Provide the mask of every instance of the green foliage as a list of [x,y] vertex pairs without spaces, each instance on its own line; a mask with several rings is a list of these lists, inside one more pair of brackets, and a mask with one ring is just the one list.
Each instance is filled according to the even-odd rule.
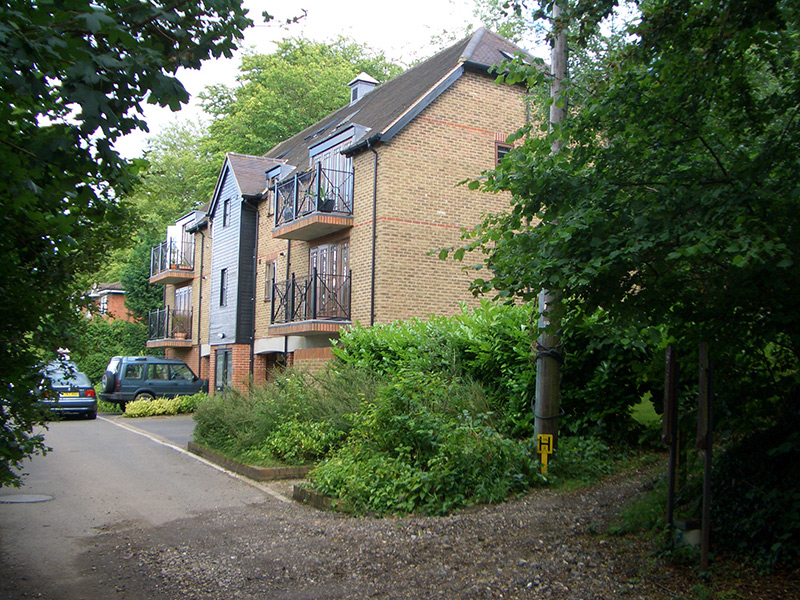
[[434,372],[438,371],[471,379],[479,383],[486,392],[487,410],[496,411],[505,431],[517,437],[524,437],[532,433],[532,420],[528,407],[532,389],[534,370],[530,361],[530,306],[507,306],[486,301],[472,311],[462,307],[462,313],[454,317],[432,317],[425,321],[416,319],[368,328],[356,325],[341,334],[340,347],[333,349],[337,359],[345,364],[357,366],[388,376],[407,371]]
[[[341,335],[339,348],[333,349],[337,359],[345,364],[361,367],[390,377],[409,370],[446,373],[467,378],[479,384],[485,394],[486,411],[492,411],[499,430],[518,439],[533,435],[533,414],[531,408],[535,383],[535,367],[531,350],[531,320],[536,318],[530,305],[506,305],[482,300],[479,307],[451,318],[434,317],[426,321],[414,320],[366,328],[355,325]],[[629,408],[640,402],[649,385],[660,385],[663,374],[661,359],[662,338],[657,330],[618,330],[603,310],[587,316],[577,307],[571,311],[575,325],[563,336],[567,352],[563,370],[562,405],[566,413],[562,421],[564,430],[574,435],[599,436],[613,443],[636,442],[645,428],[631,418]]]
[[599,438],[583,436],[565,436],[559,438],[559,445],[556,455],[557,460],[552,470],[553,480],[569,480],[573,486],[592,483],[613,472],[615,467],[615,461],[618,457],[617,453],[613,452],[610,447]]
[[289,464],[310,464],[326,456],[335,448],[339,447],[346,436],[346,432],[330,423],[314,421],[291,420],[280,424],[269,436],[264,442],[263,449],[272,456]]
[[780,424],[752,435],[731,446],[716,461],[713,477],[712,509],[714,517],[715,542],[749,556],[766,565],[795,564],[800,560],[800,436],[800,420],[795,409],[791,414],[785,415]]
[[203,149],[208,133],[208,127],[202,124],[184,121],[177,121],[168,125],[157,134],[149,138],[144,157],[148,162],[148,166],[141,175],[127,198],[143,222],[143,230],[147,236],[155,236],[160,241],[167,227],[174,224],[177,218],[205,204],[211,197],[220,167],[218,158]]
[[349,102],[349,91],[346,84],[363,70],[379,81],[384,81],[400,72],[400,68],[386,60],[383,54],[375,54],[364,46],[341,37],[332,43],[323,43],[300,39],[289,39],[279,42],[277,51],[269,55],[248,54],[243,57],[237,87],[209,86],[201,96],[204,110],[213,117],[206,149],[219,156],[225,151],[257,155],[262,155],[272,147],[302,130]]
[[137,400],[126,404],[124,416],[131,418],[137,418],[155,416],[184,414],[194,412],[198,404],[204,402],[209,397],[203,392],[199,392],[191,396],[184,396],[172,398],[167,398],[161,397],[150,400]]
[[499,502],[526,489],[538,478],[534,471],[535,460],[527,443],[505,437],[492,425],[491,414],[477,412],[474,385],[443,374],[413,370],[397,374],[373,401],[363,403],[360,411],[353,415],[354,425],[347,444],[312,472],[315,489],[344,501],[355,512],[444,514],[461,506],[484,502]]
[[151,249],[163,239],[156,234],[151,236],[145,236],[144,240],[133,247],[122,265],[120,273],[120,281],[125,291],[125,306],[134,318],[146,324],[149,312],[163,307],[164,285],[155,285],[150,283]]
[[622,329],[612,322],[607,311],[599,310],[586,315],[581,306],[570,309],[566,320],[571,324],[564,332],[562,341],[567,352],[562,372],[561,405],[566,415],[561,421],[565,431],[575,435],[590,435],[618,443],[636,443],[647,428],[631,417],[630,409],[639,403],[653,385],[657,391],[663,384],[663,367],[662,336],[658,330],[630,328]]
[[163,415],[177,415],[180,404],[178,398],[157,398],[150,400],[136,400],[127,404],[124,413],[126,417],[135,418]]
[[99,398],[98,397],[97,404],[98,408],[98,412],[107,413],[117,413],[121,412],[119,404],[107,402]]
[[[380,381],[369,373],[359,373],[356,369],[342,368],[338,372],[328,371],[313,377],[307,373],[290,369],[273,373],[274,381],[262,387],[253,388],[246,394],[229,389],[202,402],[197,406],[194,417],[197,423],[194,433],[194,440],[210,448],[228,455],[241,456],[256,449],[259,456],[283,457],[287,462],[297,462],[316,457],[318,452],[328,448],[350,430],[352,423],[347,416],[357,409],[360,401],[374,396]],[[305,430],[311,437],[293,452],[288,446],[289,440],[300,436]]]
[[[733,428],[750,427],[743,413],[772,414],[800,378],[800,318],[793,292],[800,284],[798,203],[800,128],[797,99],[800,94],[799,12],[795,3],[779,0],[716,4],[682,0],[640,3],[641,19],[633,20],[615,44],[592,65],[592,77],[577,75],[566,83],[572,104],[568,118],[551,132],[523,131],[524,143],[484,180],[486,190],[508,190],[514,195],[508,214],[489,216],[467,236],[467,248],[484,252],[488,275],[474,281],[475,292],[528,298],[541,289],[555,289],[589,315],[601,307],[619,331],[655,329],[681,344],[687,356],[701,339],[708,341],[724,387],[717,390],[722,425]],[[578,47],[596,38],[597,24],[617,2],[578,2],[569,15],[581,38],[572,42]],[[545,81],[537,69],[521,67],[510,74],[514,80]],[[563,141],[563,149],[554,155],[550,148],[555,140]],[[568,317],[563,326],[568,335],[575,322]]]
[[81,318],[77,310],[84,288],[78,274],[94,272],[109,250],[125,242],[129,215],[117,201],[128,188],[140,165],[125,163],[112,147],[118,137],[147,126],[140,116],[143,101],[178,109],[189,97],[175,75],[180,68],[198,68],[208,57],[230,56],[249,21],[239,0],[208,0],[171,6],[125,0],[115,2],[79,0],[31,3],[14,0],[0,4],[0,160],[5,173],[0,183],[3,217],[0,221],[0,252],[6,264],[0,279],[0,415],[0,485],[19,484],[18,469],[24,457],[44,448],[41,435],[32,435],[34,425],[41,422],[28,391],[36,384],[35,364],[64,343],[65,333]]
[[83,371],[95,385],[99,382],[111,357],[120,355],[137,356],[156,353],[158,351],[146,349],[147,335],[147,325],[140,323],[134,323],[121,320],[108,320],[99,316],[84,324],[83,332],[77,345],[73,347],[73,358]]

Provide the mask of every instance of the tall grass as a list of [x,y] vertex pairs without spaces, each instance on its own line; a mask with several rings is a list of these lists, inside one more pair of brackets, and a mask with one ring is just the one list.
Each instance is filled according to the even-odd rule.
[[[338,370],[328,369],[316,375],[292,368],[273,373],[273,381],[244,393],[230,389],[209,398],[196,407],[194,439],[199,443],[232,456],[267,457],[270,453],[275,458],[286,458],[293,462],[311,460],[317,457],[316,447],[323,451],[336,440],[344,438],[352,426],[352,420],[347,416],[355,412],[363,400],[373,398],[381,384],[381,379],[366,371],[341,365]],[[305,442],[312,446],[305,451],[298,452],[292,448]]]

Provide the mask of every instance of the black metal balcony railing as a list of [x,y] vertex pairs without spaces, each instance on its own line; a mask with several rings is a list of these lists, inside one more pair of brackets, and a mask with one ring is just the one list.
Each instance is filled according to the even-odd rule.
[[312,275],[305,277],[297,277],[293,274],[291,280],[275,282],[272,287],[271,323],[287,323],[311,320],[333,320],[350,321],[350,272],[346,275],[318,274],[315,269]]
[[192,310],[175,310],[169,307],[153,311],[148,314],[148,340],[183,339],[192,339]]
[[194,238],[188,237],[181,243],[171,239],[160,243],[151,249],[151,259],[150,276],[152,277],[169,270],[192,270],[194,267]]
[[280,183],[275,183],[275,227],[279,227],[315,212],[334,213],[353,215],[353,171],[342,171],[331,169],[323,169],[319,162],[312,170],[299,173]]

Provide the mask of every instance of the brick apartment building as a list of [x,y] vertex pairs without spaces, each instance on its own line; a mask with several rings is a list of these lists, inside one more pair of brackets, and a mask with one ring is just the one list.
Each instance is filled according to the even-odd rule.
[[93,308],[89,311],[89,315],[93,318],[97,316],[101,316],[110,320],[118,320],[133,321],[133,318],[125,306],[125,290],[120,282],[112,283],[98,283],[93,285],[88,295],[93,300]]
[[521,51],[515,46],[483,28],[470,36],[382,85],[363,73],[350,82],[351,103],[260,156],[227,155],[209,206],[179,219],[162,244],[154,249],[151,282],[167,284],[166,307],[151,316],[150,346],[165,346],[168,355],[183,358],[216,388],[226,385],[242,388],[251,380],[263,383],[272,364],[284,361],[313,369],[328,360],[340,329],[356,322],[367,325],[411,318],[458,313],[460,302],[475,302],[468,290],[470,276],[454,261],[440,261],[433,250],[459,245],[461,228],[475,226],[484,214],[505,209],[509,196],[485,194],[458,184],[492,168],[508,148],[505,139],[529,120],[525,87],[496,84],[489,67]]

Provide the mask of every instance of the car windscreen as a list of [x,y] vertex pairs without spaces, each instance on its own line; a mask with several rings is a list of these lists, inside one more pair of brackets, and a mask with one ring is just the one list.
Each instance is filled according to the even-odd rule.
[[46,377],[50,380],[53,387],[92,387],[91,381],[89,380],[88,376],[81,372],[50,371],[46,373]]

